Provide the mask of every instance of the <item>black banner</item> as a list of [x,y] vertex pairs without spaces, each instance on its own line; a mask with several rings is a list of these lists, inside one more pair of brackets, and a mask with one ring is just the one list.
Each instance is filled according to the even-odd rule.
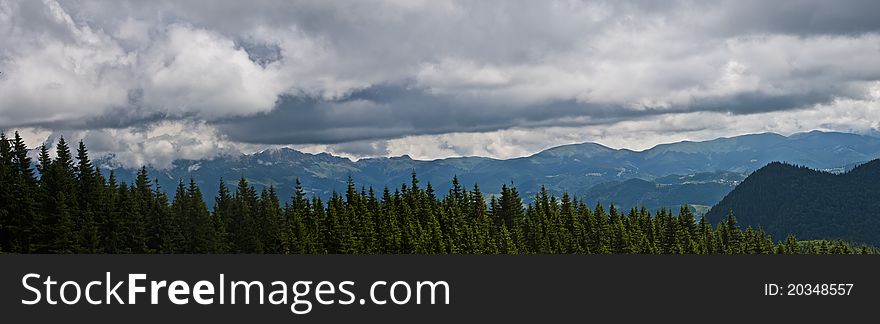
[[[326,322],[410,323],[414,322],[465,323],[480,321],[489,323],[512,322],[666,321],[689,322],[793,320],[869,320],[876,316],[875,306],[880,299],[880,280],[877,276],[880,258],[873,256],[843,255],[530,255],[506,256],[445,255],[4,255],[0,257],[2,315],[5,323],[46,322],[130,323],[227,322],[265,323]],[[130,301],[129,279],[135,278],[134,286],[142,288]],[[116,285],[115,294],[107,294]]]

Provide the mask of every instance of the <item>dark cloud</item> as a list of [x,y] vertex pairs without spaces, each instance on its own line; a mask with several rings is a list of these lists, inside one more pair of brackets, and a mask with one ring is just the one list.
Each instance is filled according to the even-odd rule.
[[239,45],[246,51],[250,60],[264,67],[269,64],[276,62],[282,59],[281,49],[277,45],[261,43],[253,43],[246,41],[240,41]]
[[[720,11],[721,19],[708,26],[713,30],[727,34],[768,33],[773,34],[780,33],[804,36],[813,35],[854,35],[880,31],[880,19],[877,19],[877,14],[880,10],[880,2],[871,0],[826,1],[820,0],[782,1],[738,0],[726,2],[726,6],[715,7],[716,11]],[[714,7],[714,5],[709,0],[704,6]]]
[[[328,101],[310,97],[298,97],[284,96],[277,107],[268,113],[222,121],[215,125],[232,140],[255,143],[286,144],[331,144],[358,140],[391,138],[409,135],[491,131],[516,126],[524,127],[544,125],[551,121],[563,118],[589,115],[591,106],[570,101],[540,105],[512,106],[467,101],[448,96],[431,94],[422,89],[391,85],[379,85],[355,92],[341,100]],[[595,110],[603,118],[613,117],[610,110]]]
[[[398,85],[380,85],[354,92],[343,100],[328,101],[310,97],[283,97],[271,112],[247,117],[224,120],[215,125],[232,140],[253,143],[284,144],[332,144],[364,140],[386,139],[412,135],[439,134],[457,132],[487,132],[514,127],[529,128],[556,126],[575,126],[604,124],[656,115],[697,111],[729,112],[735,114],[749,114],[797,109],[830,102],[836,95],[830,92],[787,93],[778,96],[758,91],[727,96],[699,98],[685,105],[666,107],[650,107],[628,108],[606,103],[586,103],[570,100],[520,106],[499,105],[468,101],[444,95],[431,94],[422,89]],[[345,151],[356,155],[356,151]],[[360,147],[364,142],[352,147]]]
[[778,95],[769,94],[764,92],[751,92],[725,97],[708,98],[697,100],[690,109],[694,111],[713,111],[726,112],[736,114],[751,114],[803,108],[819,104],[831,102],[835,97],[835,93],[816,92],[798,93]]

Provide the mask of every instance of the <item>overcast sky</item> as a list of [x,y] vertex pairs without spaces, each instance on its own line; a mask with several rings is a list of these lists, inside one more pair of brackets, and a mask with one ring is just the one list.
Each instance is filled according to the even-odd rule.
[[0,1],[0,130],[20,130],[31,146],[63,136],[73,141],[83,138],[95,154],[113,153],[124,165],[152,164],[160,168],[179,158],[195,159],[282,146],[354,157],[404,155],[425,159],[470,155],[504,158],[527,155],[560,144],[591,141],[619,148],[644,149],[659,143],[770,131],[785,134],[817,129],[879,134],[880,115],[880,1],[457,1],[433,0],[325,1]]

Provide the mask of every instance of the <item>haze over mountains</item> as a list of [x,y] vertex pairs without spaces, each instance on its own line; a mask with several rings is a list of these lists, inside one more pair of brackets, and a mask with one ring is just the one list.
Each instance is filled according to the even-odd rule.
[[[452,177],[457,175],[463,184],[470,186],[477,182],[485,194],[496,193],[502,184],[514,182],[527,200],[543,186],[552,192],[567,191],[587,200],[614,203],[624,208],[643,205],[650,208],[675,206],[686,203],[695,205],[710,206],[718,202],[751,172],[773,161],[781,161],[839,173],[856,164],[880,157],[880,138],[856,134],[813,131],[786,136],[772,133],[752,134],[699,142],[688,141],[659,145],[644,151],[610,148],[594,143],[571,144],[552,148],[530,156],[505,160],[480,157],[459,157],[429,161],[413,160],[407,156],[387,158],[369,158],[356,161],[324,153],[310,154],[286,148],[269,150],[253,154],[207,160],[177,160],[169,170],[150,170],[167,192],[173,190],[179,180],[187,181],[191,176],[200,185],[210,204],[218,188],[217,178],[223,178],[232,186],[242,175],[257,187],[274,185],[282,197],[289,197],[293,190],[295,179],[299,178],[307,192],[325,197],[334,191],[343,192],[349,175],[360,186],[371,187],[380,192],[385,185],[393,189],[410,181],[410,173],[415,171],[423,183],[430,182],[437,192],[449,190]],[[134,177],[135,170],[117,169],[118,179],[130,182]],[[106,159],[102,162],[107,169],[112,163]]]

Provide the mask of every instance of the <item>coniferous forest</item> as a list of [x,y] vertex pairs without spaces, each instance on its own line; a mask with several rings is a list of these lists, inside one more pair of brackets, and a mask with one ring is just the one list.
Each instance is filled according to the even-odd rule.
[[453,177],[451,189],[445,193],[435,193],[430,183],[421,183],[413,172],[411,181],[396,188],[360,188],[349,178],[346,192],[333,194],[326,202],[314,195],[308,196],[298,184],[293,197],[279,197],[272,186],[258,191],[242,178],[233,186],[218,178],[220,184],[213,210],[209,210],[198,185],[192,180],[180,181],[171,198],[142,167],[134,183],[118,183],[112,170],[106,176],[90,161],[87,149],[81,141],[75,151],[61,138],[56,145],[54,159],[45,145],[40,148],[38,161],[32,162],[22,138],[16,133],[12,139],[0,134],[0,253],[325,253],[508,254],[551,253],[727,254],[876,253],[875,248],[853,245],[840,241],[800,241],[792,235],[776,241],[759,228],[740,228],[733,213],[712,225],[683,205],[677,213],[670,210],[650,211],[646,209],[617,210],[615,206],[591,205],[567,194],[557,197],[542,189],[527,205],[513,185],[503,185],[497,195],[484,195],[478,185],[466,187]]
[[761,224],[768,233],[776,236],[792,232],[804,237],[825,238],[836,238],[853,242],[862,242],[876,247],[880,242],[880,218],[876,211],[880,209],[880,161],[876,159],[856,166],[848,172],[832,173],[815,170],[806,167],[777,162],[771,163],[755,171],[706,214],[707,219],[718,221],[724,218],[728,210],[734,210],[742,224]]

